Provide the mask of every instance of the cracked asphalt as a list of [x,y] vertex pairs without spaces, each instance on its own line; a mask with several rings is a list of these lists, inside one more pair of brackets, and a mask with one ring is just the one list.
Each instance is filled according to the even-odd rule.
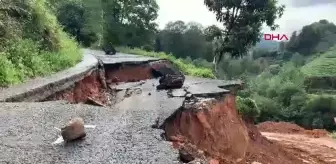
[[[152,79],[136,83],[120,84],[117,86],[113,86],[118,92],[116,98],[119,99],[113,107],[100,107],[81,104],[70,104],[64,101],[42,102],[0,103],[0,164],[84,164],[153,164],[169,164],[180,163],[178,157],[178,151],[173,148],[171,143],[163,140],[160,136],[164,131],[152,128],[154,124],[161,124],[181,106],[187,93],[195,96],[214,93],[217,94],[227,94],[228,90],[222,88],[229,84],[219,80],[213,80],[187,77],[183,89],[170,91],[164,90],[157,91],[158,79]],[[77,142],[57,145],[51,145],[59,136],[59,131],[54,128],[62,128],[71,117],[82,117],[87,125],[96,125],[95,129],[86,129],[87,135],[85,139]],[[131,91],[137,89],[136,93]]]

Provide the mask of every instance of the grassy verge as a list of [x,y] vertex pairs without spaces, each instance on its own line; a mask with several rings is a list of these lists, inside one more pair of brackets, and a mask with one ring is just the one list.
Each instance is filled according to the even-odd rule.
[[173,55],[164,53],[162,52],[159,53],[155,52],[149,52],[138,48],[130,49],[132,48],[123,47],[119,47],[117,48],[120,52],[138,55],[146,56],[150,57],[154,57],[164,59],[166,59],[170,61],[174,64],[186,75],[195,76],[195,77],[212,78],[213,78],[214,80],[215,76],[212,70],[208,68],[198,67],[192,64],[185,62],[184,59],[174,57]]
[[79,62],[82,57],[77,43],[66,34],[58,23],[56,18],[48,9],[45,0],[36,0],[32,1],[20,1],[19,5],[15,3],[11,4],[18,8],[22,7],[22,11],[27,11],[27,17],[22,18],[22,20],[17,19],[14,15],[9,15],[1,11],[0,13],[1,25],[5,27],[0,38],[0,87],[6,87],[13,84],[18,84],[35,77],[48,75],[70,67]]
[[4,51],[0,52],[0,87],[6,87],[10,85],[15,84],[21,83],[29,79],[39,76],[43,76],[51,74],[70,67],[76,64],[81,59],[80,50],[74,42],[70,41],[65,41],[69,43],[63,48],[57,52],[53,52],[40,50],[39,45],[33,41],[28,39],[23,39],[14,41],[9,44]]

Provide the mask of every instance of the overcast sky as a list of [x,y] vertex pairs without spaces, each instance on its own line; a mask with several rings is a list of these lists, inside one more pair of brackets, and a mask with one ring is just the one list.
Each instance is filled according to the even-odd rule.
[[[279,0],[281,4],[286,4],[286,9],[282,18],[276,21],[281,27],[273,33],[284,33],[288,35],[295,30],[299,30],[303,26],[322,19],[326,19],[332,22],[336,23],[336,0]],[[204,0],[156,0],[160,7],[158,21],[160,28],[163,28],[167,22],[172,21],[181,20],[186,22],[193,21],[201,23],[205,26],[215,24],[220,26],[221,24],[217,22],[213,13],[209,12],[204,4]],[[265,29],[264,32],[269,32],[269,29]]]

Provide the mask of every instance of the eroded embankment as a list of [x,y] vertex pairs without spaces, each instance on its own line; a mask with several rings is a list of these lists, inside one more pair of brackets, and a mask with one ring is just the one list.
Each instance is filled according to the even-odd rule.
[[105,65],[101,63],[97,68],[87,73],[83,79],[75,83],[70,87],[56,93],[48,97],[42,101],[66,100],[71,103],[84,103],[103,106],[106,105],[112,105],[111,99],[113,99],[115,95],[114,89],[108,86],[118,85],[120,83],[135,82],[159,77],[169,73],[175,74],[177,70],[167,61],[162,60],[158,60],[158,61],[138,63],[121,63],[115,64]]
[[[253,124],[245,122],[241,118],[237,112],[235,102],[235,95],[227,94],[221,98],[193,98],[185,100],[183,106],[173,115],[165,121],[165,123],[160,127],[165,130],[165,135],[168,140],[173,142],[175,147],[181,150],[179,152],[188,152],[190,161],[198,157],[214,163],[220,163],[224,164],[233,163],[250,163],[254,162],[269,163],[303,163],[298,159],[284,150],[278,145],[271,142],[264,138]],[[183,158],[184,162],[189,162],[188,159]]]
[[109,95],[108,88],[104,87],[106,85],[101,75],[102,70],[96,69],[87,74],[83,79],[75,83],[70,87],[66,89],[56,93],[50,96],[44,100],[43,101],[65,100],[66,100],[71,103],[91,103],[89,102],[94,101],[97,103],[104,104],[108,104],[109,100]]

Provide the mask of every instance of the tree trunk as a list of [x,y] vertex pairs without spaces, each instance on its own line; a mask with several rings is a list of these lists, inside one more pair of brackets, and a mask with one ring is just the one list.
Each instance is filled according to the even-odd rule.
[[217,64],[218,66],[216,59],[216,54],[213,59],[213,63],[215,67],[215,73],[217,73]]

